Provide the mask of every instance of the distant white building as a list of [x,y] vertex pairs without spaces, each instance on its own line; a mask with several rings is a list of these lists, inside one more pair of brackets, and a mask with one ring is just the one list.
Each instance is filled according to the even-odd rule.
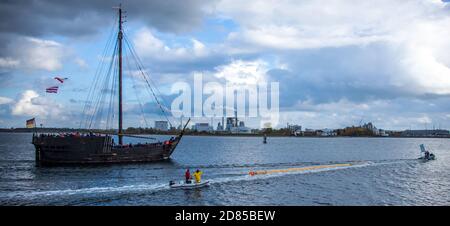
[[375,127],[371,122],[368,123],[363,125],[363,128],[365,128],[373,132],[373,134],[378,136],[379,134],[380,136],[380,130]]
[[247,134],[252,133],[251,128],[245,126],[245,125],[244,121],[238,121],[238,120],[237,116],[233,117],[228,117],[226,118],[226,122],[224,130],[233,134],[240,134],[242,133]]
[[239,124],[237,128],[231,128],[235,130],[233,131],[232,129],[232,133],[251,133],[251,128],[245,126],[245,125],[244,121],[239,121]]
[[334,130],[330,129],[326,129],[328,128],[321,130],[322,131],[321,136],[337,136],[337,134]]
[[239,126],[237,127],[231,127],[229,131],[234,134],[248,134],[252,133],[252,129],[248,127],[243,126]]
[[296,136],[301,135],[302,131],[302,126],[298,125],[288,125],[288,129],[290,130],[291,134],[292,135]]
[[208,124],[210,123],[196,123],[193,127],[193,129],[199,132],[211,132],[213,131],[213,127]]
[[155,121],[155,127],[153,127],[157,130],[164,131],[168,131],[168,122],[166,121]]
[[389,136],[389,135],[388,132],[387,134],[385,130],[381,129],[379,129],[379,135],[385,137]]

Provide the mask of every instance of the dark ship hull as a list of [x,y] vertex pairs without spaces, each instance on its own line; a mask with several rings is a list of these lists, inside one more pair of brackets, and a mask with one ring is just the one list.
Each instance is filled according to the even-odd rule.
[[66,137],[43,135],[33,135],[33,139],[32,143],[35,147],[35,151],[36,165],[41,166],[66,165],[97,164],[129,163],[148,162],[153,162],[168,159],[175,149],[181,139],[182,135],[170,140],[161,142],[130,145],[114,146],[111,136],[64,136]]

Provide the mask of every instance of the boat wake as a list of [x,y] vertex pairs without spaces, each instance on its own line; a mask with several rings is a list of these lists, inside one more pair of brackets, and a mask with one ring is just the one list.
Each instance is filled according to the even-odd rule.
[[[298,168],[278,169],[270,170],[274,172],[257,175],[252,175],[249,173],[243,175],[232,177],[227,177],[210,179],[210,184],[218,184],[232,182],[241,181],[262,180],[274,178],[289,175],[301,174],[318,173],[323,172],[340,170],[352,168],[366,167],[367,166],[376,165],[376,163],[370,162],[363,162],[365,163],[351,164],[343,166],[339,165],[329,165],[325,168],[319,168],[320,165],[310,166]],[[289,170],[294,169],[296,170]]]
[[[212,178],[204,178],[209,181],[211,185],[223,184],[240,181],[265,180],[288,175],[317,173],[340,170],[365,167],[399,163],[404,161],[399,160],[397,161],[386,161],[380,162],[364,161],[354,162],[350,164],[321,165],[307,166],[303,166],[292,171],[288,171],[290,168],[282,170],[273,168],[264,170],[271,171],[269,173],[258,175],[250,175],[248,171],[244,171],[241,173],[231,174],[215,174],[216,177]],[[114,186],[96,187],[73,189],[54,190],[46,191],[22,192],[12,192],[7,194],[7,197],[0,197],[0,199],[6,198],[7,199],[16,199],[22,197],[27,197],[44,198],[48,196],[64,196],[81,195],[79,194],[87,195],[110,194],[122,194],[150,192],[152,193],[171,189],[168,183],[158,183],[150,184],[146,183],[140,184],[121,186]],[[327,166],[324,168],[320,168],[320,166]]]

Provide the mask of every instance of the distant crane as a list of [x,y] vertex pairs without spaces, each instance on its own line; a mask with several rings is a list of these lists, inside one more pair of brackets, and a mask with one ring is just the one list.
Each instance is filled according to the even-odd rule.
[[359,120],[359,124],[358,124],[360,128],[362,125],[363,124],[361,124],[363,120],[364,115],[363,117],[362,115],[360,122]]

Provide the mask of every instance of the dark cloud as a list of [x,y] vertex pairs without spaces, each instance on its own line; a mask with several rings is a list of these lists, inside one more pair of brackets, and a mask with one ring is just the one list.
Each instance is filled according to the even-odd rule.
[[362,103],[376,99],[387,100],[401,97],[420,98],[427,98],[421,93],[415,92],[414,87],[402,86],[391,83],[392,78],[395,78],[399,72],[396,64],[398,61],[390,51],[381,44],[373,44],[366,46],[353,46],[338,48],[329,48],[306,50],[299,51],[294,53],[278,54],[284,62],[288,62],[289,70],[273,69],[268,72],[271,81],[279,82],[280,86],[280,105],[283,107],[288,107],[293,105],[299,101],[304,101],[309,100],[316,104],[325,103],[336,102],[342,99],[346,99],[355,103]]
[[[37,36],[53,34],[68,36],[88,35],[96,32],[100,30],[99,28],[110,25],[114,14],[112,7],[118,5],[119,1],[93,0],[68,1],[52,0],[35,0],[33,1],[23,0],[0,1],[0,29],[1,33],[10,33],[29,36]],[[201,24],[203,16],[207,13],[207,10],[215,1],[185,0],[186,1],[168,0],[162,1],[150,0],[130,0],[122,4],[127,16],[126,21],[132,21],[137,20],[144,23],[149,26],[165,32],[180,32],[189,31]]]

